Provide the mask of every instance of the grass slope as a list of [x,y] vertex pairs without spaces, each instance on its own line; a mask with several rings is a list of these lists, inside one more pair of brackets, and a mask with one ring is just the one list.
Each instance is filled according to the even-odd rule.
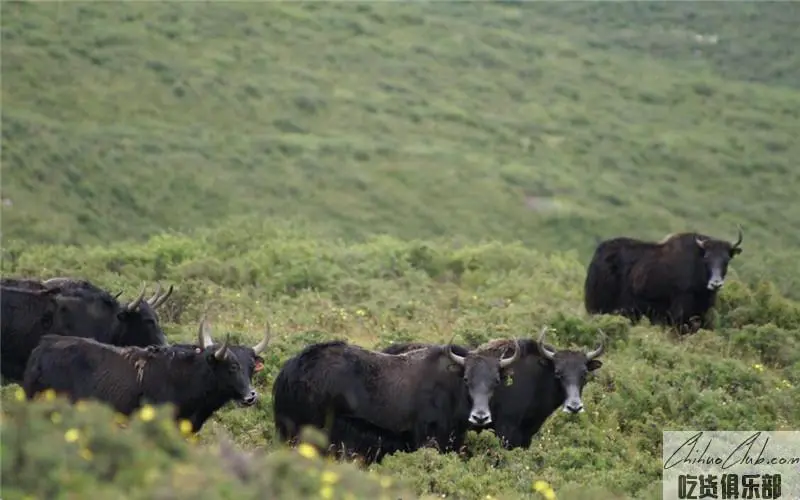
[[[609,339],[603,365],[584,390],[587,412],[576,418],[554,413],[529,450],[502,451],[492,434],[469,435],[470,459],[424,451],[391,457],[374,469],[411,492],[471,500],[493,495],[498,498],[541,498],[530,488],[534,480],[547,480],[562,499],[660,498],[661,429],[791,429],[800,419],[800,304],[780,297],[770,285],[751,288],[734,279],[723,289],[715,332],[704,331],[680,341],[660,329],[641,325],[633,327],[616,316],[588,318],[582,311],[580,291],[584,270],[575,253],[549,256],[519,245],[494,243],[457,248],[433,241],[403,241],[381,236],[359,244],[326,240],[303,229],[270,222],[239,222],[189,235],[157,236],[146,243],[77,248],[57,246],[32,248],[13,265],[5,261],[4,275],[84,275],[111,289],[135,293],[141,280],[161,279],[178,286],[160,318],[173,341],[193,340],[202,309],[209,303],[215,337],[231,331],[239,342],[256,343],[268,318],[277,336],[265,356],[267,368],[254,379],[262,398],[254,408],[240,409],[231,404],[213,417],[199,437],[213,455],[221,431],[245,449],[278,450],[271,412],[271,385],[282,363],[310,342],[344,337],[364,346],[381,347],[398,340],[446,341],[456,332],[458,341],[471,345],[494,337],[534,335],[545,323],[557,328],[550,341],[556,346],[594,346],[596,329],[603,328]],[[187,498],[203,488],[207,498],[223,498],[223,491],[236,491],[244,498],[261,498],[252,491],[279,491],[291,498],[320,482],[319,476],[278,453],[266,465],[252,465],[264,473],[241,484],[216,472],[200,483],[180,480],[206,459],[176,452],[176,458],[157,467],[156,481],[138,483],[130,477],[116,487],[94,466],[48,458],[84,480],[70,483],[69,489],[77,494],[102,486],[103,491],[126,491],[130,498],[145,498],[157,491],[164,498]],[[26,456],[20,470],[4,469],[4,487],[29,492],[68,484],[54,473],[45,483],[34,471],[41,463],[36,442],[4,441],[4,457]],[[173,441],[150,445],[155,430],[144,428],[141,448],[131,443],[132,437],[109,437],[88,427],[99,444],[112,439],[135,458],[144,446],[160,457]],[[52,424],[40,421],[49,406],[28,411],[41,417],[23,419],[15,405],[10,419],[32,436],[54,434]],[[374,494],[343,484],[334,498],[375,498]],[[71,457],[80,451],[69,443],[63,451],[55,438],[53,457]],[[114,448],[97,444],[95,454],[114,458]],[[132,468],[131,477],[148,476],[147,465]],[[108,419],[98,414],[90,423]]]
[[[732,238],[735,222],[744,224],[748,256],[738,268],[745,279],[773,278],[783,292],[797,295],[796,281],[782,270],[795,264],[800,235],[798,147],[800,92],[791,86],[798,8],[786,3],[521,4],[517,3],[246,3],[205,4],[187,3],[2,3],[3,236],[28,242],[105,243],[118,239],[139,239],[164,230],[202,227],[242,214],[313,220],[333,234],[353,239],[380,232],[403,238],[451,236],[465,241],[518,239],[546,250],[576,249],[585,260],[597,238],[625,233],[655,239],[675,230],[694,229]],[[720,33],[720,43],[698,46],[693,33]]]

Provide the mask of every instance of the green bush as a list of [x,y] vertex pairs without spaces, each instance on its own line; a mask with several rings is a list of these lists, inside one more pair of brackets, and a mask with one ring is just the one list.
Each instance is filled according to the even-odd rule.
[[[191,446],[155,423],[132,423],[144,436],[121,433],[113,442],[128,465],[122,472],[134,492],[169,495],[181,470],[191,478],[207,465],[213,469],[221,434],[244,454],[263,449],[264,458],[252,458],[262,477],[242,482],[216,470],[208,479],[192,479],[174,495],[221,495],[225,487],[237,492],[266,491],[306,494],[319,485],[279,443],[273,425],[271,385],[284,362],[311,343],[340,337],[366,347],[382,347],[394,341],[446,342],[455,334],[458,342],[473,345],[498,336],[537,337],[542,326],[549,325],[548,342],[558,347],[592,348],[602,330],[607,345],[602,367],[590,377],[583,395],[587,413],[571,418],[556,410],[526,450],[503,451],[493,433],[468,434],[465,455],[440,455],[430,450],[392,456],[372,468],[417,495],[443,495],[468,500],[486,498],[541,498],[531,487],[537,481],[547,481],[561,498],[649,498],[660,488],[660,438],[663,429],[790,429],[800,418],[800,348],[796,337],[798,304],[767,285],[751,287],[732,277],[721,293],[715,329],[680,338],[662,328],[643,323],[635,325],[616,315],[587,316],[582,307],[583,264],[572,254],[547,255],[516,245],[488,244],[455,248],[439,241],[409,242],[383,237],[356,243],[321,240],[299,230],[252,232],[252,226],[233,224],[195,234],[159,236],[141,245],[113,244],[101,248],[29,247],[13,265],[4,262],[6,274],[81,275],[112,289],[135,293],[142,279],[155,280],[155,255],[181,255],[159,272],[161,281],[177,285],[162,320],[171,341],[191,341],[207,303],[214,337],[230,332],[236,341],[254,345],[268,320],[276,337],[264,355],[266,368],[253,378],[261,397],[252,408],[239,408],[231,403],[216,413],[197,436],[200,446]],[[6,404],[8,415],[41,414],[41,418],[24,418],[24,440],[4,439],[4,445],[32,441],[24,453],[35,453],[66,430],[47,421],[47,401],[27,406],[12,402]],[[39,491],[38,477],[52,478],[40,487],[74,487],[50,463],[27,460],[29,471],[5,486],[22,492]],[[91,464],[52,458],[84,472],[69,472],[100,492],[117,487],[98,476],[100,457]],[[295,270],[307,266],[309,252],[315,254],[316,285],[285,295],[279,290],[297,283]],[[66,418],[83,418],[112,437],[121,432],[106,425],[113,415],[94,405],[88,415],[60,410]],[[184,276],[184,270],[201,262],[211,277],[228,268],[241,270],[222,280]],[[109,270],[109,265],[137,255],[121,274]],[[3,467],[10,467],[15,453],[3,451]],[[238,253],[224,250],[232,242],[243,242]],[[144,479],[154,467],[158,473],[147,487]],[[66,446],[57,453],[79,453],[79,448]],[[351,486],[357,499],[368,493]],[[342,472],[341,486],[351,485]],[[446,269],[463,268],[456,276]]]
[[266,455],[261,452],[244,452],[232,445],[225,436],[217,446],[196,445],[196,436],[184,435],[172,419],[170,405],[156,407],[145,406],[129,420],[101,404],[93,402],[79,402],[75,407],[52,393],[26,404],[20,389],[4,403],[2,418],[2,466],[4,498],[15,499],[45,498],[119,498],[164,500],[174,498],[220,499],[227,498],[300,498],[345,499],[416,498],[390,478],[367,473],[350,464],[344,464],[322,459],[311,445],[302,442],[296,449],[281,449]]

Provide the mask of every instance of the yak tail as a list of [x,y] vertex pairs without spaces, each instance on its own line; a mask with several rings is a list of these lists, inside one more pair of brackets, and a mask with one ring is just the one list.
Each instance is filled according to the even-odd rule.
[[618,307],[618,300],[622,287],[622,278],[616,249],[610,248],[605,244],[601,244],[596,249],[589,264],[584,285],[584,305],[587,312],[591,314],[613,314]]

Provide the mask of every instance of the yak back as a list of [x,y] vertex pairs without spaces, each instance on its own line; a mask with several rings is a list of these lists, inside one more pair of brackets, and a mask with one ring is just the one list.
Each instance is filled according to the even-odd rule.
[[74,401],[81,399],[96,399],[108,403],[118,411],[127,415],[139,406],[142,393],[138,381],[139,367],[151,356],[146,350],[134,347],[122,348],[101,343],[92,339],[49,334],[42,337],[40,343],[31,353],[24,376],[23,387],[29,399],[45,389],[53,389],[60,393],[65,393]]
[[[382,350],[381,353],[396,355],[403,354],[422,349],[427,349],[435,347],[446,347],[446,345],[416,342],[410,342],[408,343],[395,343],[391,344]],[[469,351],[469,349],[463,346],[453,344],[452,347],[453,352],[458,355],[463,357],[467,355]]]
[[643,298],[657,299],[663,296],[684,292],[694,289],[701,291],[705,290],[706,275],[702,258],[702,251],[697,245],[695,238],[709,239],[708,236],[697,233],[688,232],[669,235],[658,243],[638,242],[620,249],[621,262],[628,272],[631,290],[634,294]]
[[[277,411],[281,410],[276,393],[287,391],[290,398],[306,408],[309,412],[318,414],[320,410],[362,421],[379,428],[397,433],[414,432],[418,410],[430,404],[442,404],[441,399],[454,394],[461,394],[463,369],[451,360],[442,346],[433,346],[429,349],[420,349],[401,355],[391,355],[372,351],[340,341],[331,341],[308,346],[285,365],[275,385]],[[296,404],[293,411],[300,410]]]

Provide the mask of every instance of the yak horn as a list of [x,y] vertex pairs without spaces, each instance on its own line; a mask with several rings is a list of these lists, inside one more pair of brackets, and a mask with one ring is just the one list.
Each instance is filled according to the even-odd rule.
[[514,338],[514,342],[515,348],[513,357],[507,358],[502,358],[500,361],[500,368],[505,368],[514,362],[519,358],[520,354],[520,348],[518,340]]
[[695,237],[695,241],[698,247],[702,249],[705,249],[705,242],[704,240],[697,237]]
[[230,334],[227,334],[224,342],[222,346],[216,351],[215,351],[214,355],[217,360],[224,360],[227,355],[229,350],[228,346],[230,338]]
[[743,234],[742,230],[741,225],[737,225],[737,229],[738,237],[737,241],[734,243],[732,248],[738,248],[741,244],[743,240]]
[[465,357],[460,356],[456,354],[452,351],[452,344],[457,334],[455,332],[447,344],[447,352],[449,356],[453,361],[463,367],[465,363]]
[[544,326],[540,332],[540,336],[537,342],[537,346],[541,354],[546,358],[550,360],[554,360],[555,353],[546,348],[543,343],[548,327]]
[[252,348],[255,354],[258,355],[265,350],[270,341],[271,337],[271,330],[269,321],[267,321],[266,325],[264,338],[257,344]]
[[173,285],[170,285],[168,289],[164,294],[159,296],[151,305],[153,309],[157,309],[159,307],[164,304],[164,303],[171,295],[173,291]]
[[129,312],[136,310],[139,306],[144,297],[146,288],[146,283],[143,283],[139,294],[137,298],[132,301],[126,306],[126,310]]
[[598,329],[600,336],[600,342],[598,347],[591,351],[586,354],[587,360],[591,360],[601,355],[604,351],[604,345],[603,338],[605,335],[602,330]]
[[145,301],[152,307],[155,302],[159,296],[161,289],[160,281],[156,283],[156,289],[154,293],[150,298]]
[[207,323],[206,315],[204,314],[201,320],[200,325],[198,331],[198,344],[203,348],[207,348],[213,345],[213,340],[210,334],[210,329]]

